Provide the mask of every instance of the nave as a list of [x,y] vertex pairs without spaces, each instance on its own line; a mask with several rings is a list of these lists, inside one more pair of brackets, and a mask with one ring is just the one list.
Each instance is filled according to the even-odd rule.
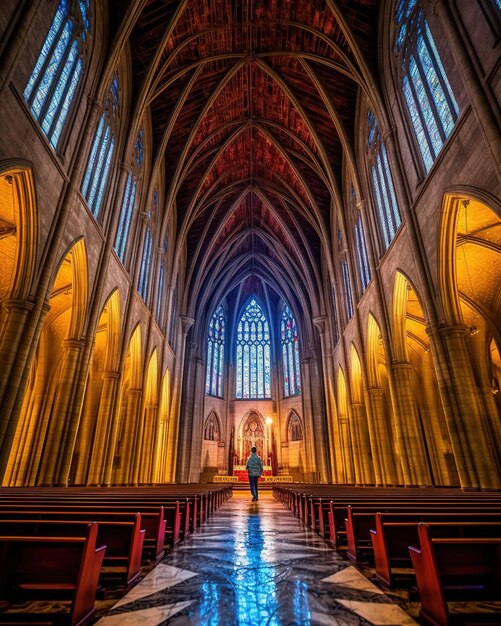
[[305,527],[267,491],[261,491],[258,503],[252,503],[248,492],[235,491],[233,495],[210,520],[186,541],[179,545],[147,576],[125,596],[95,626],[173,625],[254,626],[260,625],[279,626],[366,626],[373,624],[404,626],[417,623],[396,602],[397,596],[386,595],[320,537]]

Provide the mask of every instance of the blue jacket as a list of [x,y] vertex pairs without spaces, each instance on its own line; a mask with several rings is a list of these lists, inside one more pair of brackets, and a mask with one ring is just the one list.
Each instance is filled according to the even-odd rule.
[[249,476],[257,477],[261,476],[263,469],[263,464],[260,458],[256,453],[252,453],[247,462],[246,467]]

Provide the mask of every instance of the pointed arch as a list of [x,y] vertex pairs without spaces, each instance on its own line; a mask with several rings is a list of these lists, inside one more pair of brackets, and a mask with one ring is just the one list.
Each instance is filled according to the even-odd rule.
[[0,281],[0,300],[8,299],[24,299],[28,296],[34,275],[38,237],[38,211],[34,178],[31,164],[22,162],[2,161],[0,166],[0,262],[2,270]]
[[367,331],[367,369],[368,383],[369,387],[380,387],[381,385],[379,370],[378,366],[379,362],[379,357],[382,347],[382,340],[381,331],[378,323],[372,313],[369,313]]
[[361,364],[357,349],[352,342],[350,352],[350,377],[352,401],[355,403],[363,403],[363,380]]
[[296,441],[304,441],[304,430],[302,421],[298,413],[293,409],[289,414],[287,421],[287,439],[289,442]]
[[213,409],[207,417],[205,421],[204,428],[203,439],[209,441],[219,441],[221,437],[221,423],[218,415]]

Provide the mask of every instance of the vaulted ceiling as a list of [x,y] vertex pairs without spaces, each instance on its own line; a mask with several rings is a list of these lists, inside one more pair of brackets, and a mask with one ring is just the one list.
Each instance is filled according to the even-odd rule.
[[211,311],[220,299],[252,278],[313,316],[320,314],[322,275],[331,262],[333,205],[340,206],[342,162],[354,152],[356,98],[360,87],[366,92],[370,76],[375,75],[378,0],[153,0],[145,2],[130,35],[135,101],[150,107],[152,121],[154,161],[165,160],[167,205],[176,209],[178,258],[187,258],[185,312]]

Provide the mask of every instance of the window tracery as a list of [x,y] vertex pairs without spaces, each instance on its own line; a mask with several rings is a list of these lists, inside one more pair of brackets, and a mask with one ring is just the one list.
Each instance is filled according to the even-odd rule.
[[83,72],[85,58],[90,32],[90,11],[89,0],[61,0],[45,40],[23,94],[32,114],[39,123],[42,130],[53,147],[57,148]]
[[299,339],[296,322],[291,311],[286,304],[282,311],[280,327],[281,335],[283,382],[284,397],[287,397],[301,394],[300,352],[299,345]]
[[222,305],[219,305],[212,316],[209,324],[207,346],[206,384],[205,391],[206,395],[218,397],[223,397],[224,350],[225,344],[225,313]]
[[396,11],[396,27],[395,50],[400,76],[401,85],[407,109],[427,174],[431,168],[443,145],[453,129],[459,113],[459,109],[442,62],[420,4],[417,0],[398,0]]
[[259,399],[271,398],[271,349],[269,324],[264,312],[256,300],[252,299],[246,307],[238,323],[236,342],[236,399],[246,398]]

